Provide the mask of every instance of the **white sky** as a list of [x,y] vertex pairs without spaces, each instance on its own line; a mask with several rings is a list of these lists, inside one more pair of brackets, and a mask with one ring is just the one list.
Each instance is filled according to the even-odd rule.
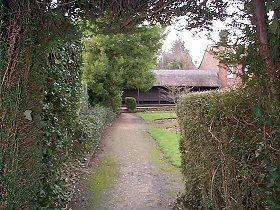
[[[232,31],[232,28],[228,28],[227,26],[232,20],[229,16],[224,22],[218,21],[213,21],[213,32],[211,32],[211,35],[208,39],[207,31],[202,32],[198,33],[193,36],[193,32],[185,30],[176,30],[176,28],[181,29],[185,27],[186,23],[183,16],[177,20],[176,24],[175,22],[172,26],[168,27],[169,33],[167,36],[162,48],[165,52],[166,51],[170,50],[174,41],[175,41],[177,36],[181,38],[185,42],[185,46],[189,51],[192,58],[193,63],[197,66],[199,66],[206,48],[208,44],[213,44],[219,41],[219,32],[224,29]],[[237,11],[243,11],[243,5],[242,1],[239,2],[235,0],[229,1],[229,6],[227,9],[227,14],[232,14]],[[248,20],[238,20],[243,21],[248,22]]]
[[175,25],[171,26],[168,27],[169,32],[164,42],[162,47],[163,51],[169,51],[172,47],[172,45],[178,36],[180,38],[185,42],[185,46],[189,51],[193,61],[196,66],[200,66],[199,65],[201,61],[205,50],[208,44],[212,44],[218,41],[219,41],[219,32],[220,30],[225,28],[224,24],[220,22],[215,22],[214,25],[214,31],[211,35],[210,39],[207,38],[207,32],[200,32],[197,34],[193,35],[193,31],[181,30],[176,30],[177,27]]

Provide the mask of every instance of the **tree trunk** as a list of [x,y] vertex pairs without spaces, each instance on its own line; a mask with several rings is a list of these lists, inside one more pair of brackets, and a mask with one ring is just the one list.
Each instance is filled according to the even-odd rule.
[[258,44],[259,44],[259,51],[260,59],[261,57],[264,61],[264,67],[267,74],[269,78],[270,84],[270,90],[273,95],[272,97],[274,98],[276,93],[276,90],[274,86],[276,79],[277,66],[275,62],[272,59],[270,55],[270,46],[268,34],[267,20],[268,20],[267,16],[265,12],[265,0],[252,0],[251,5],[251,12],[252,14],[251,21],[256,28]]

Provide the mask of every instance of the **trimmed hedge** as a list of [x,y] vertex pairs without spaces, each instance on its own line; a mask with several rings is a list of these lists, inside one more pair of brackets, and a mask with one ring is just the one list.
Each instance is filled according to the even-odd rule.
[[129,112],[135,112],[136,110],[136,99],[133,97],[125,97],[125,103],[127,108]]
[[98,143],[105,126],[111,123],[112,121],[116,116],[116,115],[111,108],[107,108],[99,106],[95,106],[94,108],[90,109],[82,109],[79,115],[79,124],[76,129],[75,131],[74,138],[75,140],[72,151],[73,155],[76,155],[80,156],[80,153],[84,154],[92,151],[96,147]]
[[258,143],[262,136],[262,131],[256,122],[252,122],[251,103],[253,101],[252,96],[247,93],[243,90],[232,90],[230,91],[219,91],[189,94],[181,99],[178,104],[176,109],[181,132],[180,151],[182,155],[182,170],[185,178],[186,190],[183,201],[187,209],[257,209],[260,205],[262,199],[258,189],[258,185],[261,181],[259,176],[260,172],[260,163],[255,153],[258,148]]

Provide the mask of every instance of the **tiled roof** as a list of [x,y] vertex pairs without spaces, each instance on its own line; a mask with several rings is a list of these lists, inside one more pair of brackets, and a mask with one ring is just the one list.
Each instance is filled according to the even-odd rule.
[[156,80],[154,84],[154,86],[183,86],[202,87],[220,87],[220,82],[216,71],[210,70],[153,70],[154,75],[155,73]]

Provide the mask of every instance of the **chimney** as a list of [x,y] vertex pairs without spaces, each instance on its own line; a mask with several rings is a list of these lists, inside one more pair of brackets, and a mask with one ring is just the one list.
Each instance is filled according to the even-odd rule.
[[222,46],[227,46],[229,33],[227,30],[221,30],[219,33],[220,40],[219,40],[218,44]]

